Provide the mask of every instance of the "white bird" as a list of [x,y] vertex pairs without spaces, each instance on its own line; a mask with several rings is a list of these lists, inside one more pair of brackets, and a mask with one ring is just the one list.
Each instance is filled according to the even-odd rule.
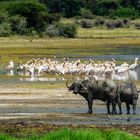
[[138,72],[133,70],[130,70],[129,73],[129,79],[132,80],[138,80]]
[[14,63],[11,59],[9,63],[9,65],[5,68],[8,70],[14,69]]
[[116,66],[114,69],[114,70],[117,74],[122,73],[124,73],[128,71],[129,69],[129,67],[127,66],[119,65],[121,66]]
[[29,66],[25,69],[30,73],[28,74],[32,77],[33,76],[35,76],[35,70],[34,66]]
[[135,61],[133,65],[132,63],[129,67],[129,70],[133,70],[137,69],[138,65],[138,58],[135,58]]

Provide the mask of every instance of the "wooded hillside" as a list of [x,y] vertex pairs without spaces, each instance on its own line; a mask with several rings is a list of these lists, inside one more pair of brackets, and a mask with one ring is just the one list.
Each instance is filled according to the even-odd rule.
[[[130,20],[136,19],[140,17],[140,0],[1,0],[0,3],[0,36],[7,36],[15,34],[24,35],[31,35],[38,34],[42,36],[48,34],[52,37],[54,33],[56,35],[54,36],[75,37],[76,30],[76,26],[72,24],[64,24],[59,22],[62,17],[68,18],[83,19],[95,19],[100,16],[105,18],[112,19],[120,19],[126,20],[123,22],[127,22],[128,19],[132,19]],[[90,26],[90,25],[89,21],[85,21],[84,23],[89,25],[86,27]]]

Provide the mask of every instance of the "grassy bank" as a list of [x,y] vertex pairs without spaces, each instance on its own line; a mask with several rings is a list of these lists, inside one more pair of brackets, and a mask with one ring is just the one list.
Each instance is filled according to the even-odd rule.
[[126,53],[129,48],[131,45],[131,49],[135,48],[139,48],[140,44],[140,39],[138,38],[120,38],[94,39],[67,39],[46,39],[48,38],[42,39],[33,39],[31,42],[30,38],[12,37],[10,38],[0,38],[0,63],[6,63],[11,59],[16,62],[22,61],[26,61],[34,57],[51,57],[56,56],[60,58],[67,57],[65,56],[76,58],[83,57],[100,55],[105,54],[116,54],[120,53],[119,48],[120,46],[124,48]]
[[107,38],[105,39],[109,38],[107,39],[112,38],[112,39],[115,38],[113,39],[118,38],[128,38],[126,37],[131,38],[140,37],[140,31],[134,28],[118,28],[113,30],[105,29],[106,28],[102,29],[94,28],[88,29],[82,28],[78,28],[78,32],[77,37],[80,38]]
[[38,136],[34,136],[30,138],[16,138],[8,136],[1,134],[0,137],[1,140],[20,140],[18,139],[25,140],[98,140],[96,139],[101,140],[125,140],[123,139],[132,140],[140,140],[140,137],[137,137],[133,135],[129,134],[125,132],[119,131],[118,130],[106,131],[87,129],[80,129],[76,130],[68,129],[60,129],[62,130],[58,130],[51,132],[49,132],[49,133],[45,135],[40,137]]

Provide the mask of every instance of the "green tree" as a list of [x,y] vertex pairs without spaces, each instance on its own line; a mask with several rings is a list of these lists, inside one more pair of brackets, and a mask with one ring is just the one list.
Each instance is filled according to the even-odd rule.
[[139,12],[139,16],[140,14],[140,0],[138,0],[137,7],[137,8]]
[[1,11],[0,12],[0,24],[4,22],[7,22],[9,18],[9,15],[7,11],[3,10]]
[[62,12],[65,17],[71,17],[79,15],[80,9],[82,4],[81,0],[63,0],[63,7]]
[[45,27],[47,23],[46,19],[48,15],[43,13],[47,13],[47,9],[46,9],[45,5],[39,3],[38,1],[34,0],[30,1],[32,0],[26,1],[26,0],[24,1],[20,1],[16,3],[13,3],[8,9],[9,13],[12,15],[19,15],[25,17],[26,17],[27,21],[27,28],[33,28],[38,31],[42,31]]
[[129,7],[127,6],[132,6],[136,8],[139,0],[122,0],[121,2],[123,6]]
[[95,15],[97,8],[97,0],[84,0],[84,7],[86,7],[86,8],[91,10],[89,11],[92,11]]
[[48,9],[48,12],[51,13],[61,13],[63,10],[63,0],[40,0],[40,2],[45,4]]
[[111,10],[113,10],[117,9],[120,5],[119,4],[119,0],[98,0],[97,3],[97,14],[104,16],[108,16],[109,15]]
[[26,19],[25,17],[22,17],[18,15],[14,15],[16,16],[13,16],[9,18],[9,22],[11,27],[11,29],[14,34],[18,34],[22,35],[26,34],[27,30],[26,28],[27,24]]
[[82,5],[83,1],[81,0],[41,0],[39,1],[45,3],[45,4],[47,7],[50,13],[60,13],[64,16],[67,17],[71,17],[79,15],[80,9]]
[[0,24],[0,36],[5,37],[10,36],[12,33],[10,24],[8,22],[4,22]]
[[111,12],[111,15],[114,17],[129,18],[134,19],[138,17],[138,11],[134,9],[136,8],[131,7],[133,8],[129,8],[127,7],[125,8],[121,7],[117,9],[116,10]]

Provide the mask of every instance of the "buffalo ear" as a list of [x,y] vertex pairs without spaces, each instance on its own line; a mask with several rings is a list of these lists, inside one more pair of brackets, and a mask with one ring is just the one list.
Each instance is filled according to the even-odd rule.
[[108,86],[107,85],[106,81],[104,81],[102,85],[104,87]]

